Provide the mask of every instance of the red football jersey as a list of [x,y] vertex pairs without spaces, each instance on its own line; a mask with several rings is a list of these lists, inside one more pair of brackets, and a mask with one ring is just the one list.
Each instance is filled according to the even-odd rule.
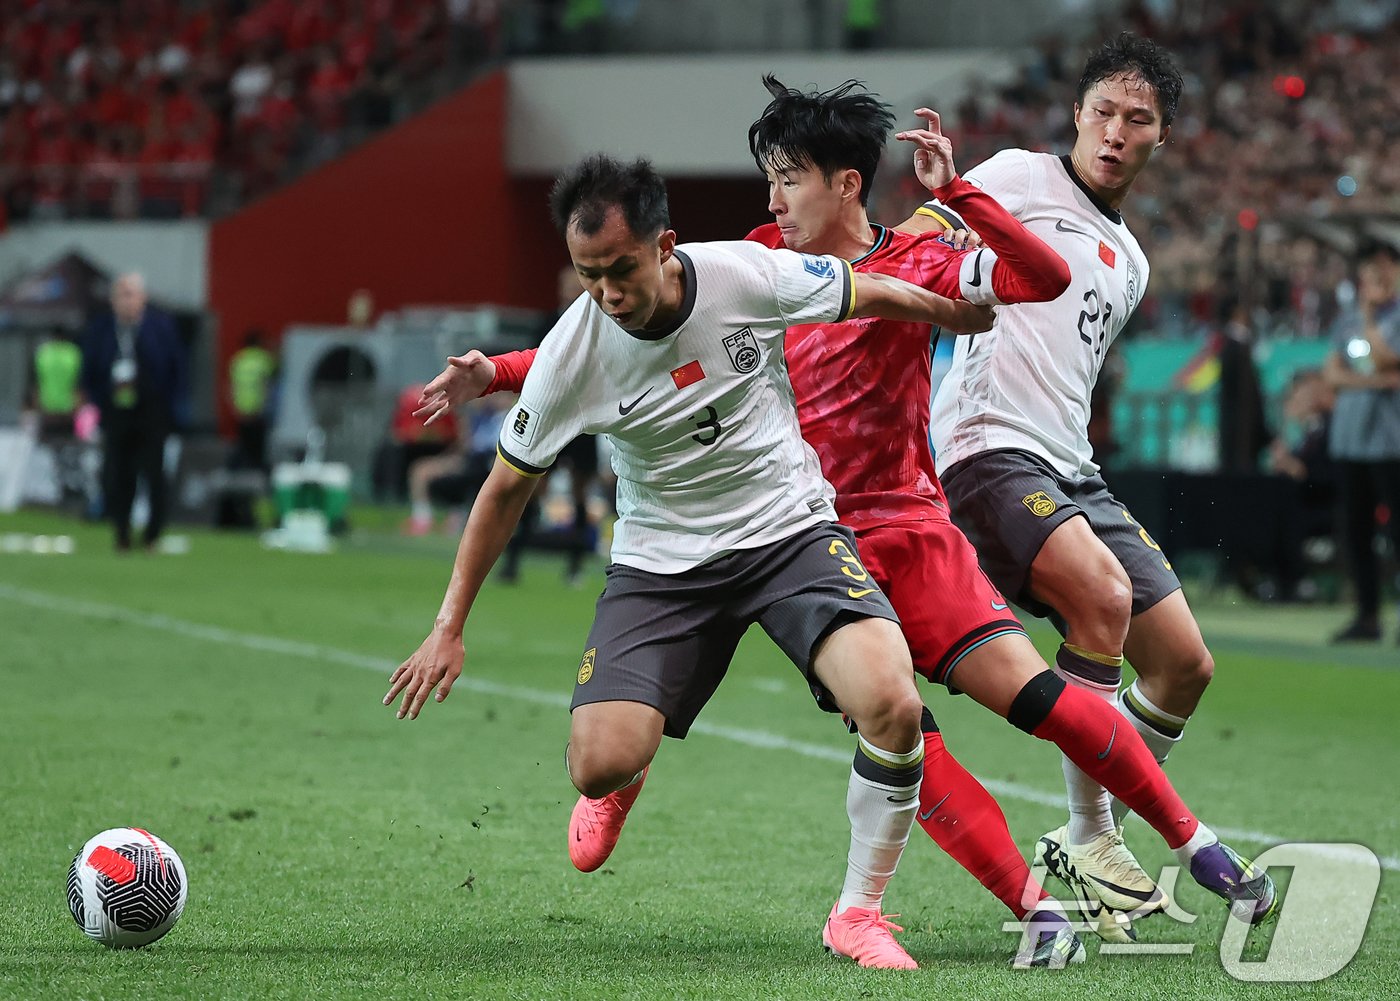
[[[946,517],[947,505],[935,473],[928,437],[931,384],[931,328],[927,324],[868,318],[788,328],[785,353],[803,436],[817,453],[824,474],[836,489],[839,520],[857,530],[911,518]],[[964,252],[955,251],[931,233],[914,236],[875,225],[876,242],[867,254],[850,262],[854,270],[891,275],[950,298],[959,298],[959,268]],[[767,224],[752,231],[747,238],[775,248],[784,246],[777,224]]]

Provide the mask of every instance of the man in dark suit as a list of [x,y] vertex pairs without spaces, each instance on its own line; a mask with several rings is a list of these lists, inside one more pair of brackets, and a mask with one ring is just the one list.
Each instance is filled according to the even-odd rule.
[[130,272],[115,279],[111,291],[112,313],[101,313],[90,326],[84,343],[82,381],[85,394],[100,409],[104,448],[104,487],[107,512],[114,523],[116,548],[123,552],[131,547],[131,515],[138,475],[147,483],[151,512],[142,538],[147,549],[154,549],[166,519],[166,485],[163,467],[165,443],[170,431],[183,422],[187,393],[186,353],[169,316],[148,306],[144,281],[140,274]]

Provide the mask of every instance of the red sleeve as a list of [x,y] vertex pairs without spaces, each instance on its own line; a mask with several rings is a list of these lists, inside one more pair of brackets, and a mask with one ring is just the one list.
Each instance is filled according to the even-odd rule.
[[755,228],[746,235],[744,240],[759,243],[772,249],[784,248],[784,245],[781,232],[775,223],[766,223]]
[[993,290],[1000,300],[1007,303],[1048,301],[1058,298],[1068,287],[1071,278],[1068,265],[1049,245],[1031,233],[992,197],[959,176],[933,192],[935,198],[960,214],[969,226],[979,234],[998,259],[991,276]]
[[907,248],[885,257],[861,264],[857,270],[861,272],[877,273],[897,278],[950,299],[961,299],[960,264],[965,252],[956,251],[940,239],[941,234],[930,231],[916,235],[897,233],[895,238],[909,241]]
[[502,391],[519,393],[536,356],[538,349],[533,348],[489,357],[496,366],[496,374],[483,392],[483,396]]

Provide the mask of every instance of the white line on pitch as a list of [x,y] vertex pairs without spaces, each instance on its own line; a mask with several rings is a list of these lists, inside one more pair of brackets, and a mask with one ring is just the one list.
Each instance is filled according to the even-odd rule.
[[[398,665],[393,661],[321,645],[231,630],[107,604],[82,601],[0,584],[0,598],[24,605],[65,614],[127,623],[195,639],[252,650],[372,670],[387,676]],[[697,721],[691,731],[762,749],[787,751],[815,759],[848,762],[852,753],[849,749],[794,740],[766,731],[738,728]],[[478,692],[566,709],[571,699],[568,695],[506,685],[475,677],[462,677],[457,684]],[[983,779],[983,785],[995,795],[1049,807],[1064,807],[1064,796],[1013,783]],[[1293,843],[1293,839],[1262,831],[1213,825],[1214,831],[1227,838],[1273,845]],[[1353,846],[1306,843],[1309,852],[1338,861],[1356,860]],[[1380,863],[1387,870],[1400,872],[1400,856],[1381,856]]]

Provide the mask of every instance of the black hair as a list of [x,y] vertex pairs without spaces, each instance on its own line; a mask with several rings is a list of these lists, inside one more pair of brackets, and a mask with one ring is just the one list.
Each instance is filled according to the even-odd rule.
[[1158,102],[1162,125],[1169,126],[1174,119],[1183,87],[1182,76],[1172,56],[1165,48],[1150,40],[1125,31],[1106,42],[1087,59],[1077,87],[1076,100],[1082,106],[1088,90],[1101,81],[1125,74],[1139,76],[1154,92]]
[[858,80],[850,80],[826,92],[803,92],[785,86],[769,73],[762,81],[773,98],[749,130],[749,148],[760,171],[818,169],[828,182],[836,170],[855,169],[861,178],[860,202],[866,205],[895,115]]
[[604,154],[593,154],[557,177],[550,194],[550,204],[553,220],[560,233],[566,235],[571,224],[587,235],[594,235],[603,225],[611,208],[620,210],[632,233],[639,237],[651,237],[670,227],[666,183],[649,161],[640,158],[626,165]]
[[1371,237],[1364,237],[1359,243],[1356,255],[1358,261],[1368,261],[1376,257],[1384,257],[1393,262],[1400,262],[1400,250],[1391,243]]

